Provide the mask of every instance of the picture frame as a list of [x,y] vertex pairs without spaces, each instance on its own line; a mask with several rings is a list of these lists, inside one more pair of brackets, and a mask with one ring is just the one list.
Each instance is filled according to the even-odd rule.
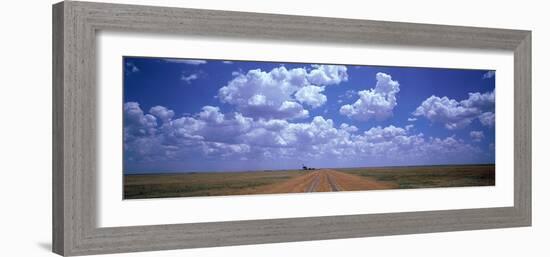
[[[531,222],[531,31],[390,22],[205,10],[71,1],[66,1],[53,5],[53,231],[53,252],[66,256],[222,246],[391,235],[530,226]],[[400,46],[416,46],[440,48],[513,51],[514,57],[514,206],[507,207],[332,216],[217,222],[116,227],[97,227],[97,184],[96,109],[97,105],[96,78],[96,33],[102,30],[179,34],[273,40],[310,42],[319,41],[359,45],[368,44],[382,44]]]

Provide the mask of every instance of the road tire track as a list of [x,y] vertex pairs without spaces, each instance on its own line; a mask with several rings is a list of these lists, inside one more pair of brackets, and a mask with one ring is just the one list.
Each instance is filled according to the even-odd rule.
[[315,177],[307,188],[306,187],[306,192],[314,192],[316,191],[318,187],[320,182],[320,178],[319,173],[316,173]]
[[331,175],[327,173],[326,175],[331,189],[333,192],[340,191],[342,191],[342,188],[337,184],[332,176],[333,175]]

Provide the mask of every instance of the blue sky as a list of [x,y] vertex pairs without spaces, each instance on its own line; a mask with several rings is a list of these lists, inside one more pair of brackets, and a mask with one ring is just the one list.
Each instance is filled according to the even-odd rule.
[[136,173],[287,169],[299,168],[303,164],[315,167],[342,167],[490,163],[494,163],[494,150],[495,72],[487,70],[464,70],[454,69],[264,62],[125,57],[123,61],[124,77],[124,170],[125,174]]

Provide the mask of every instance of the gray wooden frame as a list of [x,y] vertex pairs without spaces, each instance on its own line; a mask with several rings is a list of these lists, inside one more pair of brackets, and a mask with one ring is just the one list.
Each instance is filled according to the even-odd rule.
[[[53,5],[53,251],[62,255],[78,255],[251,244],[419,233],[527,226],[531,225],[531,31],[450,26],[281,15],[126,5],[67,1]],[[510,207],[336,216],[183,224],[99,228],[96,224],[96,86],[96,33],[100,30],[145,32],[281,40],[290,40],[306,42],[342,42],[350,44],[377,44],[498,50],[514,51],[514,178],[514,206]]]

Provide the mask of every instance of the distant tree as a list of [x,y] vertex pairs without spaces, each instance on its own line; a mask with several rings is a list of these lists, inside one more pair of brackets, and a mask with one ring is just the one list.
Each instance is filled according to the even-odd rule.
[[315,168],[304,166],[306,165],[302,164],[302,169],[305,170],[315,170]]

